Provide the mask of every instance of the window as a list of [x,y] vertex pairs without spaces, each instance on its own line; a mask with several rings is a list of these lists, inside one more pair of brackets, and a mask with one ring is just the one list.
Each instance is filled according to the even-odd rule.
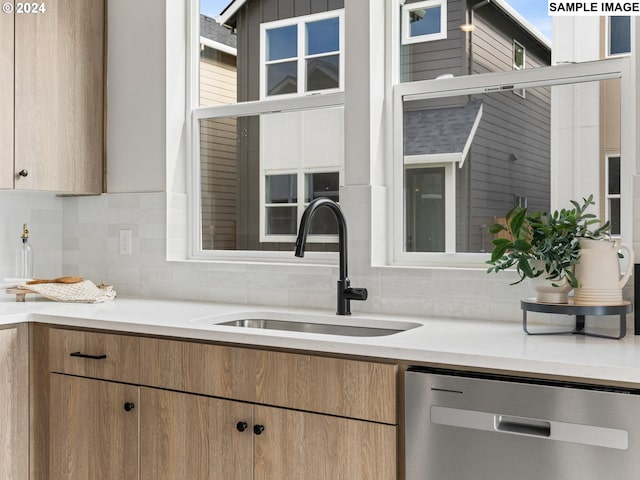
[[429,0],[415,3],[408,3],[402,6],[402,44],[408,44],[443,39],[447,38],[447,0]]
[[[323,197],[339,202],[339,172],[335,171],[327,172],[297,172],[282,174],[272,174],[268,172],[264,175],[264,198],[261,235],[261,242],[295,242],[298,222],[309,202],[316,198]],[[314,220],[307,241],[313,243],[337,241],[335,234],[335,229],[330,217],[332,213],[322,210],[317,213],[319,220]],[[322,219],[325,213],[329,213],[329,218]]]
[[324,91],[335,91],[343,88],[343,56],[342,12],[331,11],[324,13],[266,23],[261,25],[261,98],[289,95],[296,95]]
[[612,56],[629,54],[631,51],[631,22],[629,16],[612,16],[607,18],[606,26],[607,24],[607,56]]
[[615,236],[619,236],[621,232],[621,219],[620,215],[621,201],[620,157],[618,154],[611,156],[607,156],[605,167],[606,172],[605,185],[606,189],[605,194],[606,199],[605,208],[605,218],[611,222],[611,229],[610,233]]
[[521,70],[525,68],[525,47],[517,41],[513,39],[513,70]]
[[[568,174],[567,165],[575,161],[590,179],[599,165],[598,133],[604,127],[597,106],[587,106],[583,99],[596,98],[606,79],[620,77],[620,65],[609,63],[540,68],[436,80],[400,83],[394,86],[394,114],[401,115],[394,131],[393,219],[394,243],[392,262],[396,264],[426,264],[480,262],[482,257],[447,255],[454,253],[479,254],[490,250],[492,238],[487,227],[502,216],[518,201],[533,210],[548,211],[555,207],[554,200],[562,207],[570,203],[553,191],[554,180]],[[620,212],[619,159],[609,161],[609,205],[612,221]],[[510,93],[514,90],[527,88],[527,102],[523,103]],[[593,179],[586,187],[597,193],[598,179]],[[553,132],[553,122],[562,126]],[[583,128],[587,120],[594,127]]]
[[[200,48],[191,55],[199,68],[200,99],[193,98],[191,148],[194,158],[189,194],[192,236],[189,248],[191,258],[278,261],[291,258],[300,218],[310,200],[322,195],[338,201],[344,166],[344,122],[342,9],[254,25],[249,28],[233,30],[201,18],[200,26],[217,39],[230,38],[248,46],[238,51],[237,72],[234,63],[218,61],[221,56],[214,52],[203,55]],[[330,212],[317,212],[308,239],[310,252],[337,252],[337,225]],[[252,8],[251,14],[263,14],[255,3],[238,12],[238,22]],[[324,256],[311,256],[307,261],[323,263],[331,259]],[[219,102],[204,102],[202,98],[205,94]]]
[[[522,70],[526,68],[526,52],[524,46],[514,39],[513,42],[513,70]],[[513,89],[515,94],[525,98],[525,89]]]

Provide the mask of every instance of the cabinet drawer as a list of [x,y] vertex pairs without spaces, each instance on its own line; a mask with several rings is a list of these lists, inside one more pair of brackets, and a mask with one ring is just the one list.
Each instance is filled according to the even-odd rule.
[[50,329],[49,334],[49,363],[50,371],[94,378],[113,380],[130,383],[139,383],[140,341],[139,337],[60,329]]
[[396,365],[308,355],[178,341],[141,338],[141,383],[145,385],[303,410],[392,424],[396,424]]

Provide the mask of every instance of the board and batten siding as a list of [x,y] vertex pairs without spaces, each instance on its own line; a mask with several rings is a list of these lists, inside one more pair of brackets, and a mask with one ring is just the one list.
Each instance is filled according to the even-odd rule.
[[[467,57],[465,53],[466,36],[459,27],[466,22],[466,0],[449,0],[447,4],[447,39],[417,43],[401,46],[400,61],[400,69],[402,82],[434,79],[441,75],[450,74],[458,76],[467,74]],[[405,2],[408,4],[417,2],[422,0],[413,0]]]
[[[244,3],[235,16],[237,35],[238,102],[260,100],[260,27],[262,23],[335,10],[344,8],[344,0],[263,0]],[[238,130],[243,132],[244,141],[239,144],[238,159],[238,198],[243,200],[243,208],[237,212],[237,249],[246,250],[292,251],[292,243],[260,242],[259,232],[260,218],[260,180],[261,170],[259,154],[260,148],[259,117],[246,117],[238,121]],[[307,250],[336,250],[335,244],[308,244]]]
[[[234,249],[236,242],[237,188],[237,150],[236,141],[237,133],[236,120],[232,118],[202,120],[200,124],[201,194],[202,228],[202,249]],[[208,106],[236,103],[237,78],[235,57],[205,46],[200,59],[200,106]]]

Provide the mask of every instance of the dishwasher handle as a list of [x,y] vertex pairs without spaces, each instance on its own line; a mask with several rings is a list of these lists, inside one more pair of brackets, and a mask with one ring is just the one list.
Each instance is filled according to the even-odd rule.
[[497,431],[543,437],[547,438],[551,436],[551,423],[547,421],[527,418],[501,415],[494,415],[494,424]]

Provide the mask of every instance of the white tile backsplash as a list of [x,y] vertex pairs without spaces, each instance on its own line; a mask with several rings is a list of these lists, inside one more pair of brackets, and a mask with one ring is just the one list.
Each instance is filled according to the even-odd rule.
[[[112,284],[120,295],[261,304],[271,307],[286,306],[334,309],[336,300],[337,265],[330,267],[299,263],[288,265],[213,262],[167,261],[167,258],[183,257],[186,250],[186,196],[182,194],[150,193],[115,194],[87,197],[57,197],[51,194],[12,192],[0,192],[0,277],[13,276],[14,252],[24,222],[29,223],[35,254],[35,271],[37,276],[82,275],[96,282]],[[527,283],[510,286],[518,278],[514,272],[489,275],[482,269],[371,267],[368,255],[371,248],[362,232],[370,232],[371,217],[366,201],[366,187],[346,193],[356,200],[347,214],[351,234],[349,272],[353,286],[369,288],[369,300],[351,303],[353,312],[444,316],[521,322],[520,300],[534,295]],[[118,232],[124,228],[132,231],[133,256],[119,256]]]
[[17,191],[0,191],[0,280],[9,277],[15,277],[15,253],[20,240],[23,223],[27,223],[30,234],[29,240],[32,246],[34,262],[34,276],[42,278],[56,277],[63,274],[63,238],[62,234],[64,214],[63,199],[51,193],[37,193]]

